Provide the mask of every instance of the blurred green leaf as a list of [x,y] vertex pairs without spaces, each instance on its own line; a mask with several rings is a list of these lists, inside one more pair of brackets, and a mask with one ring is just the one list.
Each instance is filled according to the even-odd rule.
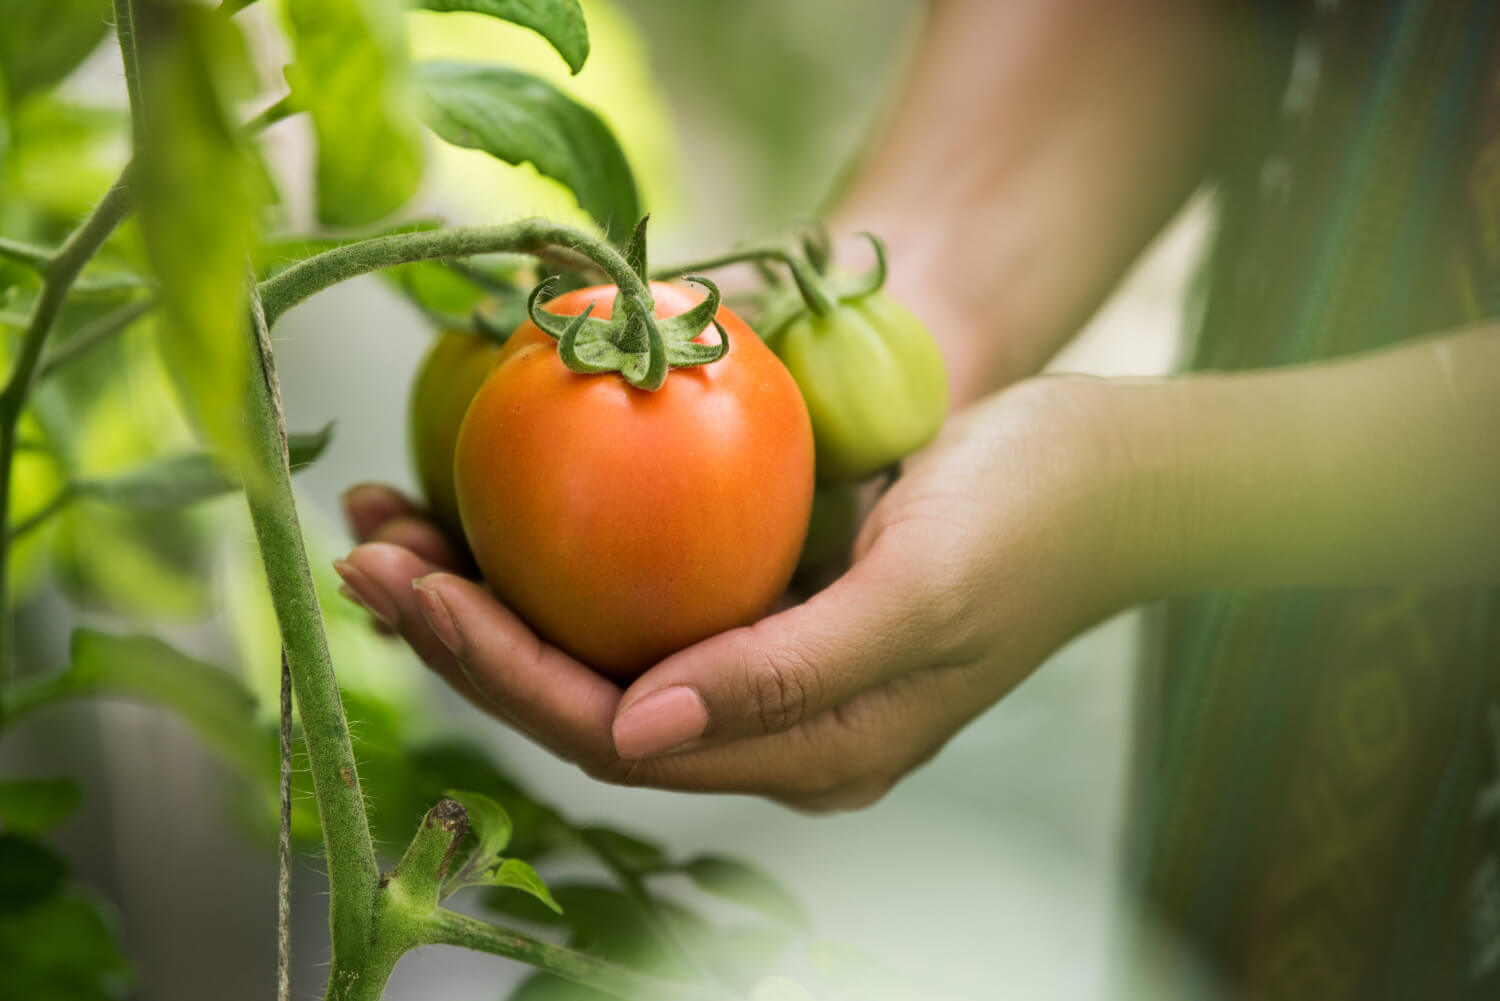
[[127,994],[132,972],[117,943],[115,932],[94,898],[77,888],[68,888],[27,909],[0,914],[0,997],[38,1001],[121,1001]]
[[670,864],[663,849],[658,845],[607,827],[596,826],[582,829],[578,832],[581,839],[595,852],[609,859],[614,865],[631,873],[641,875],[661,870]]
[[67,867],[59,857],[40,842],[13,833],[0,833],[0,915],[16,912],[33,906],[54,892],[67,875]]
[[[113,478],[78,481],[72,488],[76,494],[116,506],[142,510],[170,510],[185,506],[238,488],[238,483],[222,471],[212,456],[206,452],[164,457]],[[333,427],[331,422],[318,432],[288,434],[287,439],[291,467],[295,471],[312,463],[320,456],[331,439]]]
[[0,781],[0,824],[6,831],[26,835],[38,835],[54,828],[74,812],[81,798],[81,791],[77,782],[67,778],[49,779],[19,779]]
[[119,173],[129,144],[121,141],[128,129],[128,116],[119,109],[88,106],[63,101],[48,93],[37,93],[20,108],[12,107],[8,113],[9,141],[0,158],[0,221],[5,234],[47,244],[58,244]]
[[542,174],[561,182],[573,191],[579,203],[616,242],[626,239],[641,214],[636,184],[624,154],[612,132],[598,116],[550,84],[534,76],[501,67],[448,62],[430,62],[416,67],[424,121],[444,140],[456,146],[479,149],[509,164],[529,162]]
[[531,29],[542,35],[557,50],[575,75],[582,68],[589,52],[589,40],[583,12],[576,0],[417,0],[416,6],[438,12],[470,11],[490,15]]
[[69,506],[38,534],[48,534],[53,544],[52,561],[59,582],[70,599],[81,607],[137,619],[195,619],[214,609],[216,597],[209,588],[212,567],[209,528],[192,510],[133,510],[83,500]]
[[294,105],[311,113],[318,144],[317,172],[318,214],[321,222],[344,226],[361,225],[389,216],[416,192],[423,164],[420,135],[409,89],[404,25],[401,15],[404,5],[394,0],[287,0],[287,17],[297,56],[286,72]]
[[250,454],[243,411],[250,370],[250,335],[247,328],[246,274],[257,207],[266,200],[260,172],[229,113],[231,94],[250,77],[243,44],[236,24],[199,5],[146,0],[137,27],[144,129],[133,180],[138,193],[140,226],[153,270],[160,281],[164,319],[161,343],[162,356],[199,430],[236,464]]
[[185,720],[205,743],[251,778],[274,781],[275,740],[254,721],[255,700],[238,678],[214,665],[189,657],[152,635],[117,636],[80,628],[73,633],[71,664],[62,673],[14,685],[8,704],[13,717],[63,699],[84,696],[118,696],[168,707]]
[[783,925],[804,930],[808,927],[808,918],[800,902],[771,877],[749,864],[730,858],[713,855],[702,855],[682,865],[681,869],[701,890],[733,901],[758,912]]
[[4,31],[0,33],[0,81],[4,87],[4,95],[12,106],[18,105],[31,93],[49,88],[63,79],[98,46],[106,31],[111,8],[108,0],[7,0],[3,11]]

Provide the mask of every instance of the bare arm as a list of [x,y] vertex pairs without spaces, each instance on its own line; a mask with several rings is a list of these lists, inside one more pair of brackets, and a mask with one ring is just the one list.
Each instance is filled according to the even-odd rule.
[[933,11],[900,105],[833,215],[836,232],[874,231],[892,247],[892,288],[928,322],[943,344],[957,406],[1037,370],[1091,314],[1135,256],[1199,182],[1230,63],[1232,25],[1219,5],[1188,0],[1004,0],[938,0]]

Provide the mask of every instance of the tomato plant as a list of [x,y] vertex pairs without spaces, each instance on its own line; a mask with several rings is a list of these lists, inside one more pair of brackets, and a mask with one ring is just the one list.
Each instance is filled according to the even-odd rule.
[[[577,0],[285,1],[279,19],[252,0],[11,0],[0,36],[0,362],[0,738],[58,703],[107,695],[170,708],[237,773],[235,812],[256,838],[279,846],[277,998],[290,998],[293,852],[315,853],[326,875],[328,949],[316,968],[330,1001],[376,1001],[400,957],[417,946],[447,943],[536,966],[524,996],[557,996],[559,982],[634,1001],[678,1001],[745,992],[758,970],[720,985],[719,927],[647,883],[653,876],[681,876],[760,915],[750,933],[784,943],[799,924],[796,903],[755,870],[714,856],[676,861],[653,842],[571,819],[530,793],[484,750],[448,739],[420,742],[394,722],[406,708],[350,685],[380,642],[363,613],[326,601],[328,542],[300,512],[291,474],[324,453],[331,435],[287,430],[271,330],[290,307],[343,280],[387,268],[414,303],[447,326],[485,295],[524,297],[492,255],[526,255],[604,273],[623,298],[606,339],[594,319],[572,320],[554,347],[548,318],[504,351],[451,332],[440,337],[414,390],[413,448],[434,509],[452,521],[452,444],[470,396],[497,360],[519,377],[590,384],[589,406],[618,405],[646,430],[629,453],[651,488],[614,495],[644,526],[675,517],[676,535],[650,527],[682,560],[664,573],[693,571],[711,550],[699,523],[729,552],[758,524],[763,563],[725,565],[682,594],[672,626],[694,621],[688,601],[753,617],[790,574],[811,499],[812,442],[806,414],[791,377],[739,321],[680,289],[650,289],[618,249],[641,210],[634,174],[605,120],[557,86],[509,66],[410,62],[407,19],[456,12],[514,23],[543,37],[576,73],[591,43]],[[84,795],[71,778],[6,775],[0,790],[0,998],[111,998],[128,993],[132,969],[98,900],[44,841]],[[570,191],[589,229],[539,219],[460,227],[424,219],[361,233],[409,206],[434,140],[533,168]],[[96,49],[112,24],[114,72],[122,99],[87,108],[57,86]],[[78,626],[67,641],[48,630],[79,618],[96,592],[127,595],[139,628],[125,635]],[[208,539],[254,540],[254,566],[231,566],[233,600],[211,609],[212,581],[185,577],[219,555]],[[240,653],[232,666],[201,661],[158,636],[168,616],[202,615],[204,632],[245,616],[197,647]],[[260,133],[287,118],[304,126],[313,156],[280,174]],[[529,860],[583,849],[601,874],[553,892]],[[241,113],[257,79],[250,50],[272,59],[287,54],[252,116]],[[98,584],[56,590],[43,615],[15,614],[47,578]],[[549,373],[534,338],[556,359],[615,377]],[[560,926],[555,941],[492,922],[511,918]],[[701,964],[684,965],[679,930],[690,922]],[[165,835],[202,819],[152,810]],[[556,512],[533,509],[529,526],[546,536]],[[266,703],[238,673],[271,680]],[[189,512],[203,501],[235,493],[240,502]],[[630,522],[609,523],[612,539],[630,541]],[[461,913],[444,902],[463,890],[472,899]],[[735,344],[703,337],[715,321]],[[758,476],[778,481],[752,504]],[[637,583],[619,557],[616,584]]]
[[[694,316],[697,327],[683,332],[702,348],[718,344],[704,319],[710,315],[729,348],[718,360],[672,370],[654,392],[635,387],[619,375],[578,373],[565,365],[561,349],[532,320],[523,325],[471,404],[460,432],[455,461],[456,490],[465,533],[492,590],[543,636],[597,669],[620,678],[631,678],[667,654],[727,628],[750,623],[768,611],[791,577],[806,530],[813,493],[813,441],[806,408],[789,373],[751,330],[726,307],[703,312],[704,298],[680,286],[653,282],[654,312],[665,323],[675,316]],[[617,310],[615,286],[597,286],[572,292],[547,304],[553,314],[610,320]]]

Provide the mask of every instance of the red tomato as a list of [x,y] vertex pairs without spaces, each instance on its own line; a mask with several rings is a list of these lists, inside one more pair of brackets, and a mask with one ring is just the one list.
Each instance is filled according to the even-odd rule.
[[[751,623],[768,612],[792,576],[808,523],[814,484],[814,447],[807,409],[791,375],[747,325],[725,307],[716,316],[729,335],[729,353],[711,365],[673,370],[656,393],[633,388],[618,374],[577,375],[562,364],[554,342],[528,321],[518,329],[472,403],[460,430],[455,460],[455,487],[464,530],[491,590],[543,638],[602,672],[622,680],[633,678],[668,654],[718,632]],[[574,316],[593,303],[595,317],[609,318],[616,290],[612,285],[574,291],[547,304],[548,311]],[[702,300],[698,292],[653,282],[657,316],[676,316]],[[698,339],[718,337],[711,326]]]

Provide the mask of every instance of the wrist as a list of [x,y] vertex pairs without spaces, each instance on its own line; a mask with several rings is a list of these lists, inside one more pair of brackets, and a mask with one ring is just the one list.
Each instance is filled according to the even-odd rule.
[[1196,525],[1203,505],[1193,460],[1180,437],[1187,385],[1184,379],[1067,379],[1077,397],[1075,405],[1082,414],[1075,451],[1088,466],[1089,509],[1095,513],[1087,532],[1091,555],[1087,572],[1096,582],[1108,613],[1199,587],[1199,569],[1206,558]]

